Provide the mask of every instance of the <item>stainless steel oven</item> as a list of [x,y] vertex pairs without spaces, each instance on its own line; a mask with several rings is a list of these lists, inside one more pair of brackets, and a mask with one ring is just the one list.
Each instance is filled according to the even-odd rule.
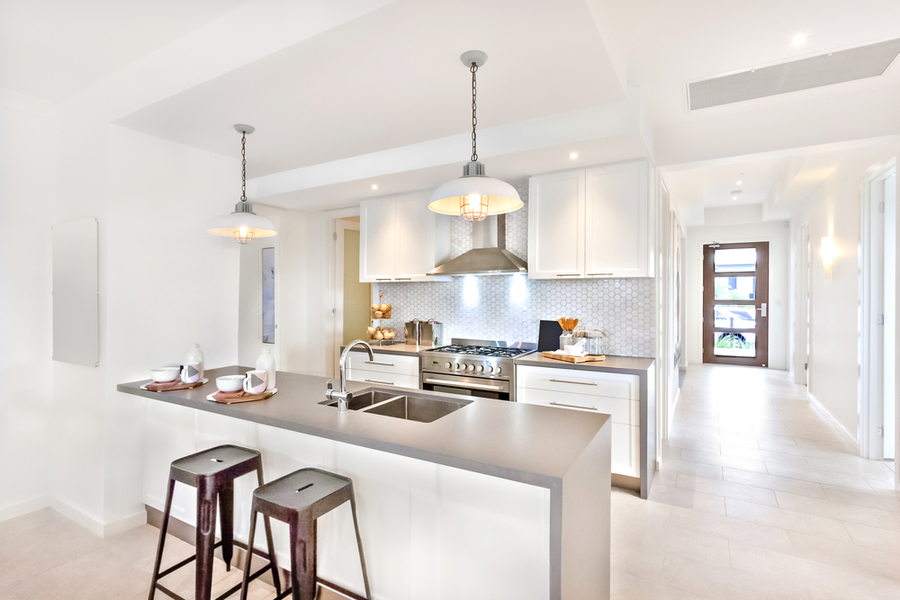
[[474,397],[487,398],[508,401],[515,401],[515,357],[531,353],[535,348],[534,344],[462,339],[453,339],[453,344],[424,352],[422,356],[421,380],[423,389]]

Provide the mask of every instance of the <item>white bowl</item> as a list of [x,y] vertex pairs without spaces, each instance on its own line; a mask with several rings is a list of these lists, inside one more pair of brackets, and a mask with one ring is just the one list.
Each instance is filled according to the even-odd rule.
[[243,382],[246,376],[242,375],[227,375],[216,378],[216,384],[218,389],[223,392],[235,392],[243,389]]
[[165,366],[167,367],[162,367],[151,369],[151,379],[155,382],[167,382],[175,380],[180,375],[180,367],[176,366]]

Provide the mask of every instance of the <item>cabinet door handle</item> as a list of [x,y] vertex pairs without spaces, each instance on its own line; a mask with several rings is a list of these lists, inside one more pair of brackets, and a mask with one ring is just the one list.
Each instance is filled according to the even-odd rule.
[[581,276],[581,273],[558,273],[557,272],[556,277],[577,277]]
[[378,365],[385,366],[389,366],[391,367],[395,365],[392,363],[381,362],[373,361],[365,361],[365,364]]
[[550,402],[551,405],[556,406],[571,408],[586,410],[591,410],[595,411],[598,409],[594,407],[575,405],[573,405],[554,402]]
[[599,273],[589,273],[586,275],[591,276],[612,276],[614,272],[603,272]]
[[548,381],[561,383],[574,384],[592,386],[597,386],[597,384],[593,382],[589,382],[575,381],[567,380],[551,379]]
[[444,385],[453,387],[472,388],[490,390],[503,390],[502,386],[487,385],[471,383],[461,383],[436,379],[425,379],[425,383]]
[[397,281],[411,281],[412,278],[398,278],[400,277],[396,278]]
[[377,278],[374,280],[379,281],[390,281],[393,279],[391,278]]
[[366,379],[365,382],[372,383],[388,385],[395,385],[394,382],[381,381],[377,380]]

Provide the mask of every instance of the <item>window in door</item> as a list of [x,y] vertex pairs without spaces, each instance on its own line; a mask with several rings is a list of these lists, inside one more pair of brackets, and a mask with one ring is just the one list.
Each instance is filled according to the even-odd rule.
[[768,242],[731,244],[712,244],[704,246],[704,283],[703,362],[767,367],[768,357],[767,296],[768,286]]

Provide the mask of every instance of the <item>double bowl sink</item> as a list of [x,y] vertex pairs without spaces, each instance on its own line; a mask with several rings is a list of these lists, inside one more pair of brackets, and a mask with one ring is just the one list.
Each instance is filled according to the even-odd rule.
[[[372,388],[368,388],[352,395],[348,406],[349,410],[392,417],[416,422],[429,423],[435,421],[473,402],[470,400],[452,400],[422,395],[400,393]],[[318,404],[336,408],[339,402],[335,400],[326,400]]]

